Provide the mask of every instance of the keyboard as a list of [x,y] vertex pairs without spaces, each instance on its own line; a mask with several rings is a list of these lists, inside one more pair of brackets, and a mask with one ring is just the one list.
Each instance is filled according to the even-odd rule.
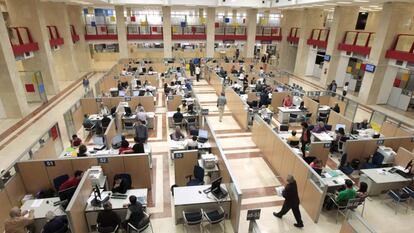
[[110,197],[113,199],[126,199],[128,196],[124,194],[114,194]]

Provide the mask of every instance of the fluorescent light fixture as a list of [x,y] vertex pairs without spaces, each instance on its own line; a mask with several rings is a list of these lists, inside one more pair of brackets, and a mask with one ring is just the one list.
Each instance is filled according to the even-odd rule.
[[353,2],[349,2],[340,1],[336,3],[340,4],[351,4]]
[[324,3],[324,5],[329,6],[336,6],[338,4],[334,3]]
[[366,3],[370,1],[368,0],[352,0],[355,2],[362,3]]

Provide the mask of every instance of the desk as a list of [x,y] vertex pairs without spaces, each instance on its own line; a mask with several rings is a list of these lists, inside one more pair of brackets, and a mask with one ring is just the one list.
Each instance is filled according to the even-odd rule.
[[[122,220],[125,219],[127,208],[123,205],[129,203],[129,196],[134,194],[144,207],[148,206],[147,205],[147,197],[148,189],[132,189],[127,191],[126,195],[128,196],[126,199],[117,199],[109,198],[112,205],[112,209],[117,213]],[[89,232],[93,232],[96,228],[96,222],[98,214],[104,207],[95,207],[90,204],[94,197],[92,192],[90,197],[87,201],[85,211],[85,216],[88,224]],[[109,191],[100,192],[102,199],[108,195],[113,193]]]
[[321,178],[322,176],[322,180],[327,184],[329,190],[335,190],[340,187],[344,185],[345,185],[345,180],[350,178],[340,170],[329,170],[329,171],[322,173]]
[[[218,203],[217,201],[211,193],[206,194],[202,191],[212,186],[208,185],[201,185],[199,186],[188,186],[178,187],[174,188],[174,198],[173,196],[175,211],[175,216],[176,224],[182,222],[182,211],[187,210],[191,210],[198,209],[202,208],[206,210],[212,209],[216,209],[220,206],[222,206],[226,214],[227,219],[229,217],[231,200],[229,195]],[[227,191],[227,190],[224,184],[221,184],[221,188]]]
[[323,113],[328,114],[330,111],[330,106],[326,105],[320,105],[318,111],[319,113]]
[[290,114],[296,114],[299,116],[297,117],[304,115],[307,111],[299,109],[298,107],[291,108],[287,107],[278,107],[279,112],[278,117],[278,121],[281,123],[287,123],[289,122],[289,118]]
[[331,136],[333,134],[330,132],[325,132],[317,133],[311,132],[312,136],[312,140],[313,139],[317,141],[326,142],[331,142],[335,139]]
[[[177,111],[169,111],[168,113],[167,111],[167,115],[169,126],[170,128],[174,127],[173,116],[176,112]],[[198,116],[197,112],[196,114],[191,114],[184,112],[183,114],[182,112],[183,118],[183,120],[188,118],[193,117],[197,118]],[[197,122],[197,119],[196,120]]]
[[[360,182],[362,181],[368,183],[368,195],[378,195],[387,190],[392,189],[396,189],[404,187],[408,185],[413,179],[406,178],[402,176],[397,173],[393,173],[387,172],[392,168],[390,167],[387,168],[365,169],[360,170],[361,174],[360,178]],[[395,167],[397,168],[404,169],[401,167]]]
[[52,211],[57,216],[62,216],[66,215],[64,211],[61,207],[60,205],[56,206],[52,206],[54,202],[60,201],[61,200],[57,197],[52,197],[54,198],[36,199],[28,200],[22,205],[21,210],[23,210],[21,211],[34,209],[35,229],[35,233],[40,233],[42,230],[47,221],[46,222],[45,216],[48,211]]
[[[186,140],[175,141],[173,140],[169,140],[169,144],[170,148],[171,158],[174,159],[173,157],[173,153],[176,151],[180,151],[188,149],[187,148],[188,141]],[[211,149],[211,145],[208,141],[204,143],[202,143],[198,142],[198,150],[204,149],[209,151],[209,153]]]
[[[351,134],[350,137],[357,140],[362,139],[373,139],[374,134],[378,133],[375,130],[371,129],[359,129],[361,130],[357,130],[358,134]],[[380,137],[384,137],[384,135],[380,135]]]

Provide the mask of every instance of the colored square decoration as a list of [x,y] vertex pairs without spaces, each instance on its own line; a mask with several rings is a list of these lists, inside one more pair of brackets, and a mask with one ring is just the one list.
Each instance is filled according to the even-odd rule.
[[219,23],[217,22],[215,22],[215,28],[219,28]]
[[231,22],[230,21],[230,18],[225,18],[224,22],[227,23]]
[[156,27],[152,27],[152,32],[158,32],[158,28]]
[[101,28],[100,26],[101,32],[106,32],[106,27],[105,26],[101,26]]
[[130,22],[135,22],[136,20],[135,16],[131,16],[130,20],[132,21]]
[[58,132],[56,126],[52,127],[50,131],[52,139],[55,140],[58,136]]
[[26,91],[30,93],[33,92],[35,92],[35,89],[33,84],[25,84]]
[[400,87],[401,81],[400,79],[395,79],[394,82],[393,86],[396,87]]
[[44,84],[39,84],[38,88],[40,93],[41,93],[41,94],[45,92],[45,89]]

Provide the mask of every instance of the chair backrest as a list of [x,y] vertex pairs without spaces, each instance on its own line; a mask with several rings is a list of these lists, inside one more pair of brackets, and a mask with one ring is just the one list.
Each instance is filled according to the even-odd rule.
[[53,182],[55,189],[55,190],[59,190],[59,188],[61,185],[62,184],[69,179],[69,177],[66,173],[65,175],[62,175],[58,177],[54,178]]
[[381,153],[377,152],[375,152],[372,158],[372,164],[377,165],[381,165],[384,159],[384,157]]
[[120,176],[124,181],[125,182],[126,182],[127,189],[131,189],[132,183],[132,179],[130,174],[125,173],[121,173],[119,174],[114,175],[116,176]]
[[361,202],[361,198],[352,198],[354,199],[349,199],[346,206],[346,209],[353,209],[359,206]]
[[331,131],[332,129],[332,125],[325,125],[325,129],[328,131]]
[[201,167],[196,165],[195,167],[194,165],[194,177],[198,180],[203,181],[204,179],[204,169]]
[[319,113],[319,117],[325,118],[329,115],[327,113]]
[[347,161],[347,155],[348,154],[344,153],[341,158],[339,167],[342,167],[346,165]]
[[299,145],[299,141],[289,141],[289,145],[293,147],[295,147]]

